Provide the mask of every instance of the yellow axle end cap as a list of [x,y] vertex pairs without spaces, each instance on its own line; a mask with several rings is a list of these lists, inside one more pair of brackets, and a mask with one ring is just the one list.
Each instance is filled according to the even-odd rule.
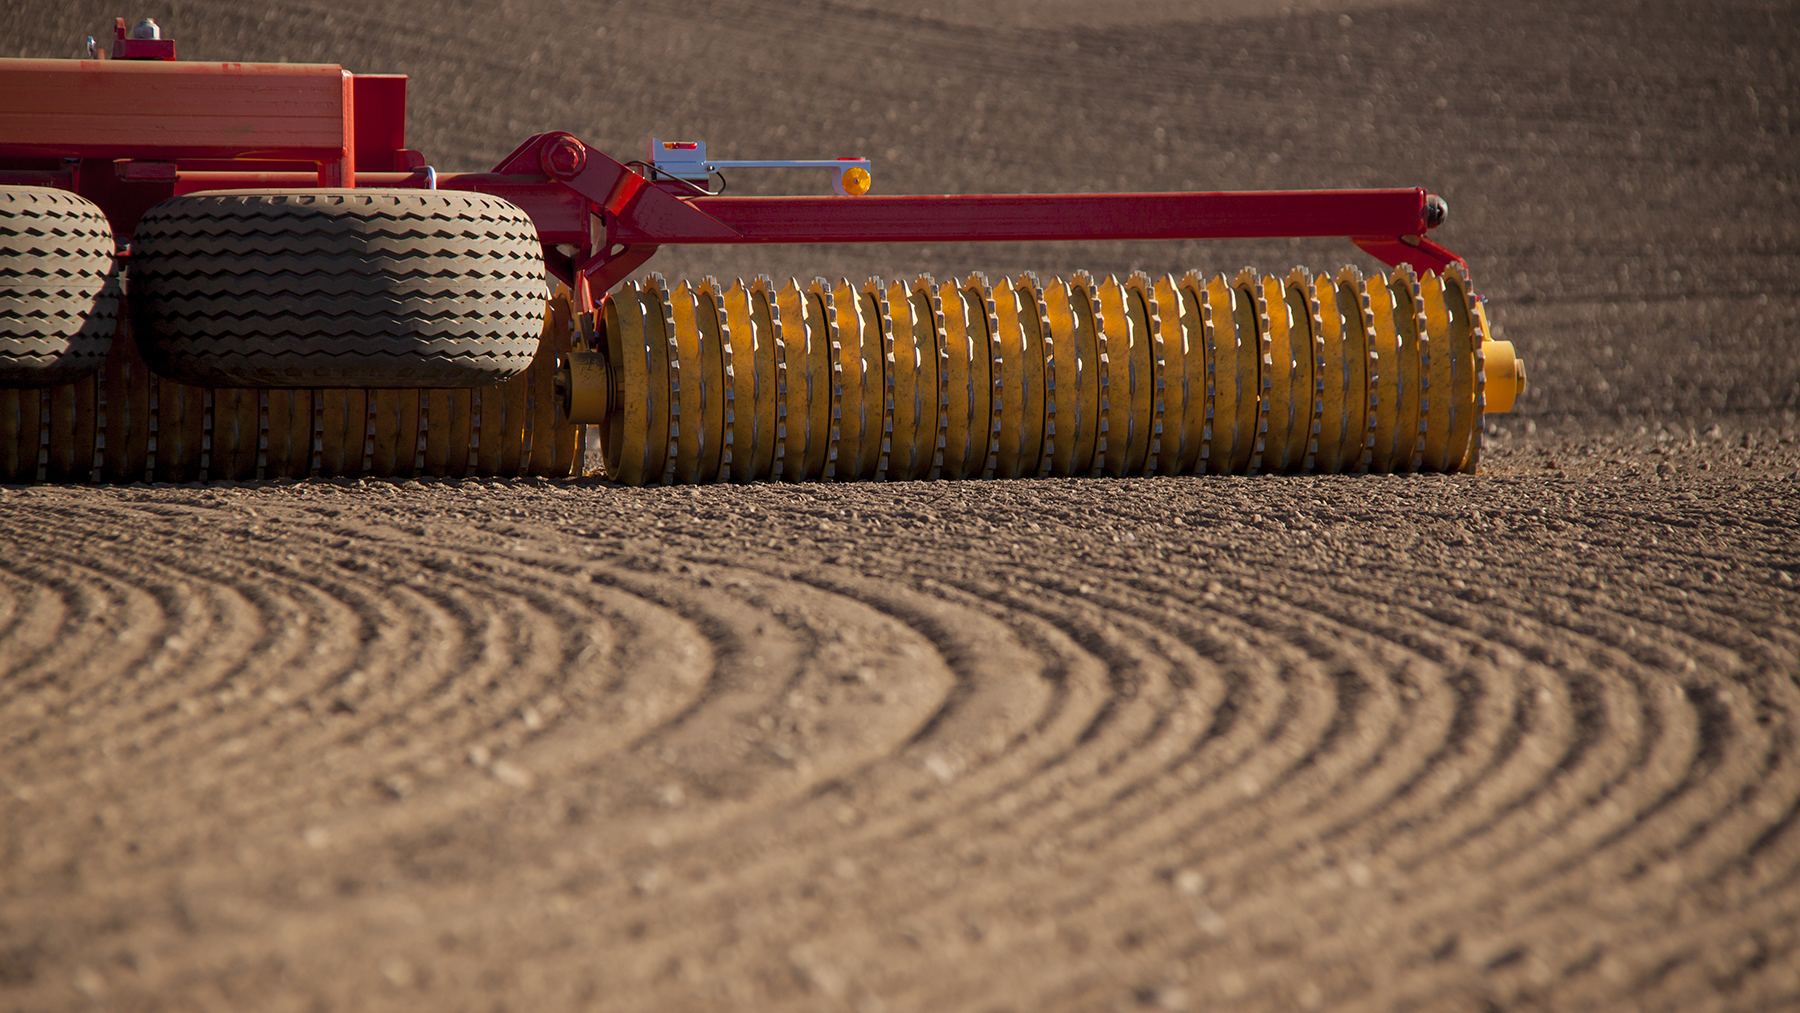
[[1526,390],[1527,374],[1525,362],[1516,356],[1513,344],[1508,341],[1483,341],[1482,346],[1485,363],[1485,411],[1489,413],[1503,413],[1511,410],[1516,400]]
[[578,425],[605,423],[612,406],[612,384],[610,367],[606,355],[590,352],[572,352],[567,355],[556,379],[568,423]]

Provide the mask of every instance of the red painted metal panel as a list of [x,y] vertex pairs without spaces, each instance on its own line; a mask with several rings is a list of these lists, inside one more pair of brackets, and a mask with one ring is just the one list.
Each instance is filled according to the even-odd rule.
[[312,162],[338,162],[353,147],[350,120],[353,115],[349,77],[336,65],[202,63],[147,61],[0,60],[0,156],[165,159],[187,157],[301,159]]
[[409,168],[404,164],[407,77],[403,75],[359,75],[353,75],[354,115],[354,142],[358,172],[371,171],[393,172]]

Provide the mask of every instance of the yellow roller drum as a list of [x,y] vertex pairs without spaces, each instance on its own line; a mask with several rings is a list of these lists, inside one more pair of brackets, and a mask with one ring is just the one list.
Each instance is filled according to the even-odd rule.
[[904,282],[890,283],[886,296],[891,329],[891,342],[887,365],[892,374],[892,426],[888,465],[889,480],[902,481],[921,477],[930,464],[919,445],[918,430],[920,417],[921,351],[917,343],[917,323],[908,287]]
[[752,310],[750,290],[738,279],[724,293],[722,299],[731,341],[735,400],[735,418],[732,425],[733,447],[731,481],[746,482],[767,476],[772,462],[775,409],[772,341],[766,330],[759,330]]
[[676,458],[669,472],[673,483],[694,484],[699,481],[700,465],[707,433],[703,417],[704,383],[702,377],[702,338],[699,332],[696,298],[692,286],[684,282],[669,293],[674,335],[673,369],[679,378],[672,390],[677,410],[671,427]]
[[991,288],[983,274],[973,273],[962,280],[960,287],[968,322],[968,332],[974,345],[974,354],[971,365],[972,381],[986,392],[986,397],[978,404],[971,423],[980,451],[976,474],[983,478],[994,478],[998,462],[1002,419],[1003,381],[997,336],[999,331],[998,312]]
[[[363,391],[354,389],[328,389],[321,392],[323,405],[320,435],[319,474],[324,477],[343,477],[359,473],[366,414]],[[467,441],[461,447],[466,457]]]
[[1466,273],[1461,264],[1451,264],[1442,275],[1445,313],[1448,319],[1446,339],[1454,354],[1452,362],[1452,411],[1446,471],[1473,471],[1484,410],[1480,359],[1482,333],[1478,328],[1472,309],[1475,303]]
[[1195,467],[1195,474],[1229,474],[1236,414],[1235,387],[1236,340],[1232,317],[1230,289],[1220,276],[1210,280],[1191,270],[1183,276],[1182,285],[1194,299],[1201,321],[1200,340],[1205,368],[1202,395],[1201,453]]
[[1050,360],[1046,370],[1046,435],[1049,463],[1049,474],[1063,476],[1073,474],[1071,467],[1081,426],[1079,392],[1081,362],[1075,333],[1077,324],[1071,301],[1073,297],[1068,282],[1053,277],[1042,289],[1049,339]]
[[823,378],[814,377],[812,346],[818,343],[814,333],[818,323],[816,316],[810,319],[804,292],[793,278],[775,292],[786,365],[787,393],[787,432],[784,479],[795,483],[821,477],[825,456],[826,435],[820,426],[824,409],[815,413],[815,393],[820,402],[828,403],[828,394],[815,388],[823,386]]
[[[852,480],[870,477],[873,471],[872,458],[865,457],[865,438],[875,436],[875,429],[869,426],[865,406],[865,385],[867,381],[867,364],[863,350],[866,322],[858,292],[844,279],[823,290],[828,316],[834,321],[838,342],[835,349],[835,373],[838,386],[838,403],[836,420],[838,455],[834,466],[835,478]],[[865,471],[864,460],[871,462]]]
[[974,346],[969,334],[969,320],[963,296],[954,281],[936,284],[937,304],[941,309],[943,322],[941,367],[944,392],[944,455],[940,475],[947,479],[962,479],[978,473],[972,426],[978,403],[985,408],[986,390],[975,385],[973,369]]
[[87,482],[92,476],[97,397],[94,376],[90,373],[69,383],[48,388],[40,409],[47,406],[46,439],[41,458],[45,480],[53,482]]
[[705,482],[730,480],[735,448],[735,418],[736,414],[735,359],[722,287],[714,276],[707,276],[695,285],[696,317],[702,331],[702,346],[708,351],[703,363],[704,380],[702,414],[707,426],[706,452],[701,467]]
[[918,276],[909,286],[907,297],[910,304],[918,371],[915,393],[915,479],[936,479],[941,475],[945,437],[943,357],[943,331],[945,319],[941,303],[928,276]]
[[1204,362],[1199,350],[1200,327],[1197,307],[1184,297],[1179,284],[1173,276],[1165,274],[1155,278],[1150,289],[1162,338],[1165,385],[1161,454],[1158,466],[1159,473],[1174,475],[1191,473],[1198,458],[1203,411]]
[[991,288],[991,299],[996,308],[998,327],[994,339],[996,405],[999,415],[997,463],[991,477],[1001,479],[1019,478],[1022,474],[1021,445],[1026,424],[1021,365],[1022,326],[1019,317],[1017,294],[1009,280],[1002,279]]
[[1130,397],[1124,475],[1145,475],[1154,440],[1155,402],[1157,369],[1155,351],[1148,319],[1148,311],[1140,292],[1119,284],[1126,338],[1127,387]]
[[1454,471],[1453,459],[1460,464],[1460,452],[1453,452],[1451,446],[1455,421],[1458,415],[1466,412],[1458,409],[1455,385],[1456,362],[1459,356],[1445,298],[1445,283],[1436,272],[1428,271],[1419,279],[1419,305],[1429,337],[1428,345],[1429,364],[1425,371],[1427,386],[1425,391],[1424,438],[1420,453],[1421,468],[1435,472]]
[[1104,409],[1103,380],[1105,376],[1103,365],[1104,339],[1101,327],[1098,291],[1093,279],[1085,272],[1076,272],[1070,279],[1071,309],[1075,318],[1075,335],[1080,358],[1079,387],[1076,394],[1079,416],[1075,448],[1070,461],[1070,476],[1099,475],[1103,467],[1105,451],[1103,429],[1108,425]]
[[1378,273],[1365,279],[1359,272],[1356,277],[1361,315],[1366,325],[1365,335],[1369,343],[1369,408],[1371,419],[1368,467],[1370,471],[1382,474],[1396,471],[1396,446],[1401,396],[1400,381],[1399,338],[1394,326],[1393,305],[1384,276]]
[[1137,338],[1144,343],[1149,361],[1148,379],[1150,407],[1145,426],[1145,457],[1138,474],[1153,475],[1164,471],[1162,457],[1167,389],[1166,357],[1158,305],[1154,297],[1153,283],[1145,272],[1133,272],[1126,281],[1127,301]]
[[1050,469],[1050,456],[1054,448],[1049,432],[1052,405],[1050,391],[1053,380],[1053,340],[1041,283],[1035,274],[1026,273],[1013,280],[1013,285],[1017,298],[1022,337],[1020,372],[1025,423],[1022,430],[1020,461],[1021,475],[1033,477],[1048,476]]
[[[147,455],[149,390],[149,372],[129,331],[129,314],[121,314],[112,348],[102,369],[102,384],[106,398],[106,438],[102,458],[102,480],[111,483],[134,481],[143,476]],[[267,396],[259,397],[258,448],[259,468],[261,457],[262,425],[260,404]],[[6,436],[0,431],[0,453],[4,453]],[[0,475],[5,475],[5,465],[0,462]],[[4,417],[5,409],[0,407],[0,418]]]
[[[375,475],[392,476],[402,474],[403,470],[400,464],[401,431],[402,425],[399,417],[402,391],[394,389],[373,390],[370,435],[370,469]],[[250,471],[254,476],[255,466],[254,450],[256,445],[254,437],[249,444],[251,451]],[[250,396],[244,399],[254,408],[259,391],[244,391]],[[236,463],[233,470],[242,469],[242,463]],[[405,471],[410,472],[410,460],[407,460]],[[485,439],[481,449],[487,450]]]
[[780,292],[768,276],[760,276],[752,282],[752,312],[771,336],[775,384],[775,413],[773,461],[763,477],[786,481],[798,481],[797,475],[804,467],[804,412],[795,413],[795,386],[803,387],[803,368],[794,368],[797,354],[792,345],[804,342],[803,328],[796,322],[790,325],[780,298]]
[[1212,374],[1213,406],[1209,472],[1230,474],[1247,474],[1257,453],[1260,400],[1260,338],[1256,328],[1255,307],[1246,294],[1232,285],[1221,273],[1208,282],[1204,293],[1211,317],[1207,354]]
[[1361,272],[1356,267],[1345,267],[1333,281],[1339,315],[1342,322],[1347,358],[1353,359],[1353,371],[1357,370],[1356,363],[1360,363],[1360,423],[1352,426],[1352,445],[1353,459],[1346,462],[1347,469],[1355,473],[1364,473],[1370,469],[1376,423],[1376,382],[1382,364],[1377,351],[1370,302]]
[[817,458],[817,478],[831,480],[837,478],[841,449],[841,400],[843,381],[841,365],[842,343],[829,282],[822,277],[816,277],[807,285],[803,304],[808,325],[808,361],[812,384],[809,391],[809,420],[823,456]]
[[652,410],[649,420],[652,441],[648,457],[651,466],[647,478],[667,485],[673,483],[678,456],[677,441],[681,423],[679,391],[682,381],[669,287],[661,274],[652,272],[646,279],[642,293],[642,299],[647,338],[651,353]]
[[44,394],[39,388],[19,389],[0,389],[0,479],[8,483],[29,483],[38,480],[39,438]]
[[830,293],[830,284],[822,277],[815,277],[807,286],[803,304],[808,325],[808,363],[812,384],[809,390],[809,420],[818,444],[809,446],[809,453],[818,452],[816,478],[833,481],[837,476],[840,455],[842,374],[841,369],[841,341]]
[[717,280],[709,277],[694,288],[694,318],[697,326],[702,386],[700,413],[703,429],[698,482],[717,481],[726,465],[727,408],[736,400],[726,378],[726,366],[729,355],[729,322],[725,319]]
[[1426,418],[1427,397],[1428,335],[1419,309],[1420,293],[1417,278],[1408,265],[1402,264],[1386,279],[1388,292],[1393,305],[1393,318],[1400,370],[1394,465],[1395,471],[1410,472],[1418,470]]
[[1263,335],[1263,456],[1261,470],[1270,474],[1284,474],[1297,469],[1298,459],[1289,456],[1293,431],[1303,421],[1295,400],[1304,394],[1295,389],[1295,357],[1290,338],[1290,321],[1281,282],[1271,276],[1261,275],[1258,279],[1256,295],[1259,309],[1259,329]]
[[1323,345],[1321,308],[1310,277],[1303,268],[1294,268],[1282,283],[1290,325],[1290,342],[1294,351],[1297,372],[1295,382],[1296,416],[1304,415],[1304,424],[1295,428],[1289,455],[1299,454],[1299,470],[1308,473],[1315,471],[1323,408],[1321,396]]
[[1254,439],[1251,459],[1247,465],[1247,474],[1258,474],[1264,470],[1264,459],[1267,443],[1271,389],[1273,380],[1272,357],[1272,337],[1269,330],[1268,307],[1260,274],[1246,267],[1234,278],[1233,287],[1239,298],[1236,304],[1241,336],[1255,335],[1250,342],[1256,350],[1257,375],[1256,417],[1253,425]]
[[1352,459],[1348,453],[1353,413],[1360,421],[1364,396],[1359,389],[1353,396],[1351,392],[1352,365],[1345,337],[1343,320],[1339,313],[1335,287],[1329,277],[1322,275],[1307,280],[1308,291],[1318,307],[1319,361],[1316,376],[1319,404],[1319,424],[1314,465],[1316,471],[1329,474],[1348,470],[1347,465]]

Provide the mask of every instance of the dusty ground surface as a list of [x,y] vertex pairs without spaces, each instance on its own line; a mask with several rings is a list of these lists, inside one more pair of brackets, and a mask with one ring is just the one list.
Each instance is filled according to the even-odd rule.
[[[1495,419],[1480,476],[1204,479],[623,490],[594,480],[0,490],[0,1009],[928,1009],[1765,1010],[1800,1007],[1800,329],[1799,15],[1791,4],[1311,4],[1252,18],[1238,1],[1196,5],[1182,24],[1102,18],[1034,27],[1015,5],[986,29],[957,4],[924,18],[875,5],[476,3],[417,6],[29,3],[3,3],[12,55],[66,56],[116,14],[158,16],[189,58],[326,60],[414,74],[412,138],[444,168],[480,168],[534,129],[568,128],[617,153],[653,134],[705,136],[725,156],[873,154],[884,192],[1429,184],[1453,206],[1445,230],[1533,367],[1534,387],[1514,416]],[[665,272],[826,274],[1321,265],[1352,259],[1341,243],[668,252]]]

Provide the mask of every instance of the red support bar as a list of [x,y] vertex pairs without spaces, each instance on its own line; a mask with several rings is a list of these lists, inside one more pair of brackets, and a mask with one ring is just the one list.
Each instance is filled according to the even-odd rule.
[[621,220],[610,238],[621,244],[916,242],[1055,240],[1233,239],[1279,237],[1416,236],[1425,233],[1425,190],[1412,188],[1379,190],[946,196],[815,197],[702,197],[684,202],[729,227],[736,235],[648,231],[637,221]]

